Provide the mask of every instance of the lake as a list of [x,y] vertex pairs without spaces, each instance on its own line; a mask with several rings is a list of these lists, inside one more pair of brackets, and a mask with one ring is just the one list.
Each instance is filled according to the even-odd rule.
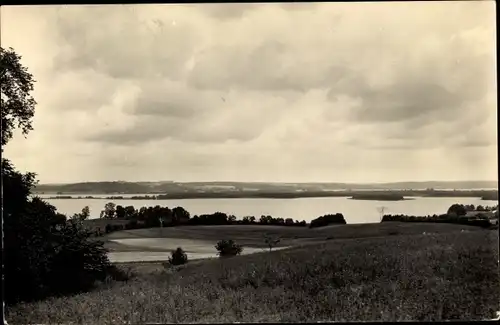
[[[433,197],[412,197],[411,200],[397,201],[354,200],[344,197],[303,198],[291,199],[263,199],[259,198],[249,199],[190,199],[168,200],[136,200],[128,199],[114,200],[92,199],[47,199],[48,195],[39,196],[56,207],[59,212],[69,216],[81,211],[84,206],[89,206],[92,218],[98,218],[106,203],[111,201],[118,205],[126,206],[131,205],[138,209],[143,206],[153,206],[158,205],[173,208],[177,206],[184,207],[191,215],[210,214],[218,211],[235,215],[239,220],[245,216],[254,216],[258,219],[262,215],[270,215],[274,217],[291,218],[308,222],[319,216],[330,213],[342,213],[348,223],[371,223],[380,221],[380,215],[377,208],[382,206],[386,207],[385,214],[403,214],[420,216],[446,213],[448,208],[455,203],[493,206],[498,204],[498,201],[488,200],[481,200],[481,198]],[[104,197],[110,195],[91,195],[95,197]],[[83,194],[72,194],[72,196],[86,196]]]

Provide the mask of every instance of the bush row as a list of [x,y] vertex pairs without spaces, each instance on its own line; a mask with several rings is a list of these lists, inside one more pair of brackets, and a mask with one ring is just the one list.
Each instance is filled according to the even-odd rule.
[[[254,217],[245,217],[241,220],[236,220],[234,216],[227,216],[226,214],[219,212],[212,214],[205,214],[188,219],[187,223],[181,223],[176,225],[258,225],[275,225],[297,227],[304,227],[308,225],[304,220],[300,222],[294,220],[290,218],[285,219],[281,218],[274,218],[270,216],[261,216],[258,222]],[[159,222],[158,225],[152,225],[143,221],[131,220],[125,224],[106,224],[104,231],[107,234],[116,231],[135,229],[146,228],[153,226],[162,226],[166,227],[173,226],[176,224],[170,223],[168,224]],[[314,228],[321,227],[333,224],[346,224],[346,221],[344,217],[340,212],[336,214],[328,214],[317,218],[311,221],[309,227]],[[101,230],[97,229],[94,233],[95,236],[101,236],[102,234]]]
[[383,215],[382,222],[421,222],[447,223],[477,226],[485,228],[490,228],[492,225],[490,221],[491,220],[472,217],[459,216],[453,215],[444,214],[440,215],[426,216],[423,217],[419,216],[397,215]]
[[309,228],[314,228],[326,226],[332,224],[346,224],[346,221],[341,213],[336,213],[338,214],[328,214],[317,218],[311,221]]
[[[262,215],[259,220],[252,216],[246,216],[241,220],[236,220],[235,216],[220,212],[216,212],[211,214],[191,215],[188,211],[181,207],[176,207],[172,209],[158,205],[153,207],[143,207],[136,209],[132,206],[125,207],[109,202],[105,206],[100,215],[101,219],[116,220],[126,220],[135,221],[143,224],[148,227],[187,225],[218,225],[241,224],[266,224],[292,226],[307,226],[304,220],[300,222],[291,218],[274,218],[268,215]],[[135,228],[137,226],[131,223],[129,227]]]

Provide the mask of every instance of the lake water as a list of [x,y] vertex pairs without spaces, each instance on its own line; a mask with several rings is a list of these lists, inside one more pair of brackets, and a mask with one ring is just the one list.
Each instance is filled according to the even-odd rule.
[[47,195],[40,196],[56,207],[59,212],[68,216],[81,211],[84,206],[89,206],[92,218],[98,218],[106,203],[111,201],[122,206],[132,205],[137,209],[143,206],[153,206],[158,205],[173,208],[177,206],[183,207],[193,215],[214,213],[218,211],[234,215],[239,219],[245,216],[254,216],[258,219],[262,215],[270,215],[274,217],[291,218],[308,222],[319,216],[330,213],[342,213],[348,223],[368,223],[380,221],[380,215],[376,208],[383,206],[386,214],[428,215],[445,213],[450,206],[455,203],[493,206],[498,204],[498,201],[484,200],[477,198],[462,198],[450,197],[430,198],[416,197],[411,200],[399,201],[389,201],[353,200],[342,197],[282,199],[193,199],[171,200],[138,200],[126,199],[116,200],[90,199],[46,199]]

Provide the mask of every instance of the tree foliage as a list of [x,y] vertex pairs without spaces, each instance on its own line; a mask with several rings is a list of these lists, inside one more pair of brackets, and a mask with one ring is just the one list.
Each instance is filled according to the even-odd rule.
[[103,215],[102,213],[103,218],[110,219],[114,219],[116,215],[116,204],[110,202],[106,204],[104,208]]
[[73,220],[79,221],[83,221],[88,219],[90,215],[90,210],[89,206],[85,206],[80,213],[75,213],[72,217]]
[[126,211],[124,207],[122,205],[118,205],[116,206],[115,215],[117,219],[125,219],[126,215]]
[[453,214],[457,216],[463,216],[467,214],[467,210],[464,205],[460,204],[454,204],[448,209],[447,214],[451,215],[452,214]]
[[281,239],[279,238],[274,238],[271,236],[267,234],[264,236],[264,240],[266,244],[269,248],[270,253],[271,252],[273,247],[274,247],[280,243]]
[[20,128],[23,134],[26,135],[32,130],[32,119],[34,115],[36,102],[31,94],[34,88],[35,81],[32,76],[25,67],[20,64],[21,56],[15,53],[12,48],[6,49],[0,47],[1,59],[0,57],[1,71],[0,77],[1,97],[1,123],[2,128],[1,135],[1,145],[4,146],[13,137],[13,132],[16,127]]

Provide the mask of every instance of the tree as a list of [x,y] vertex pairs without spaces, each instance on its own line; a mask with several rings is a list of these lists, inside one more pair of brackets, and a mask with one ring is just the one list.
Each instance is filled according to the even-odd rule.
[[80,213],[76,213],[72,216],[72,220],[81,221],[86,220],[89,218],[90,214],[90,210],[88,206],[85,206]]
[[381,222],[384,215],[387,208],[388,207],[382,206],[381,207],[377,207],[377,212],[378,210],[380,216],[380,220]]
[[113,219],[115,216],[116,210],[116,206],[113,202],[109,202],[105,204],[104,209],[104,218],[109,219]]
[[259,220],[259,223],[263,224],[267,224],[270,223],[270,222],[272,218],[269,218],[269,216],[266,216],[262,215]]
[[137,213],[136,209],[132,206],[126,206],[125,209],[126,219],[136,219],[137,215]]
[[85,206],[82,210],[81,215],[80,213],[81,220],[87,220],[90,216],[90,210],[89,206]]
[[117,219],[125,219],[126,215],[126,211],[124,207],[120,205],[117,205],[115,209],[115,215]]
[[460,204],[454,204],[448,209],[447,214],[451,215],[460,216],[464,216],[468,213],[467,212],[465,208],[464,205]]
[[167,207],[162,207],[159,212],[160,215],[162,219],[162,221],[165,227],[166,226],[171,225],[173,221],[172,214],[172,210]]
[[[466,210],[467,211],[472,211],[476,210],[476,206],[475,208],[474,204],[469,204],[471,205],[467,205],[465,206]],[[478,205],[478,211],[479,209],[480,205],[479,207]]]
[[267,233],[264,237],[266,245],[269,247],[269,251],[271,252],[273,247],[277,245],[280,241],[280,238],[273,238],[269,235]]
[[173,220],[174,224],[183,224],[188,223],[190,216],[189,212],[184,209],[185,208],[180,207],[176,207],[172,209]]
[[1,123],[2,128],[1,133],[1,144],[3,148],[13,136],[13,131],[16,126],[21,129],[23,135],[26,136],[32,129],[32,119],[34,115],[36,102],[30,93],[34,90],[34,85],[35,81],[32,75],[28,72],[27,68],[21,65],[20,61],[22,57],[14,52],[13,48],[5,49],[0,47],[1,59],[0,58],[1,66],[0,84],[1,92]]

